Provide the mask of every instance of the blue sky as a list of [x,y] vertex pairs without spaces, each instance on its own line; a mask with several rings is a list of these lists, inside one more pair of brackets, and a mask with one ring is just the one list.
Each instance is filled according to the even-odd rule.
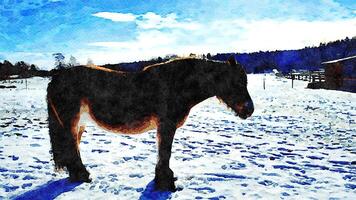
[[5,59],[12,61],[24,60],[47,69],[53,67],[52,53],[61,52],[68,58],[72,55],[85,65],[89,57],[96,64],[115,63],[125,61],[148,59],[169,54],[188,55],[189,53],[248,52],[263,50],[294,49],[315,45],[324,42],[356,36],[356,2],[351,0],[317,0],[313,1],[291,0],[252,0],[248,1],[232,0],[198,0],[162,1],[154,0],[148,1],[132,0],[0,0],[0,60]]

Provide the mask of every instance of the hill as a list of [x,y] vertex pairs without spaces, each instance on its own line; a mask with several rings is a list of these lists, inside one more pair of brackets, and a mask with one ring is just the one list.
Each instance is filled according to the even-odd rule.
[[347,38],[343,40],[339,40],[332,42],[326,43],[322,43],[317,47],[306,47],[302,49],[296,50],[285,50],[271,51],[248,53],[220,53],[211,57],[215,60],[225,61],[231,55],[235,55],[236,60],[242,64],[245,68],[248,73],[262,73],[266,71],[272,71],[272,69],[276,69],[284,73],[290,72],[292,70],[317,70],[321,68],[321,63],[326,61],[333,60],[356,55],[356,36],[351,39]]

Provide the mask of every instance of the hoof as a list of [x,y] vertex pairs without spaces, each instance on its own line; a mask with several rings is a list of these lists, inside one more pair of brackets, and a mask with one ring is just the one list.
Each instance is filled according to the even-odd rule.
[[91,183],[92,181],[92,179],[90,178],[73,178],[69,177],[69,180],[72,182],[82,182]]
[[90,175],[89,171],[83,170],[75,173],[70,173],[69,181],[70,180],[72,182],[85,182],[89,183],[93,180],[89,177]]
[[169,191],[173,192],[177,191],[177,190],[174,183],[174,179],[167,180],[163,180],[155,179],[155,189],[159,191]]
[[169,168],[162,168],[156,167],[155,176],[155,189],[161,191],[168,191],[175,192],[176,190],[175,184],[173,183],[178,179],[174,177],[174,175],[173,171]]

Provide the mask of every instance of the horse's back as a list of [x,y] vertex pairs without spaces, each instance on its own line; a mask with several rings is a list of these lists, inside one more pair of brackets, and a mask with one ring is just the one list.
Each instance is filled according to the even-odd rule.
[[[75,95],[74,97],[86,96],[89,93],[103,94],[107,89],[114,88],[113,83],[116,83],[123,79],[122,75],[106,71],[97,70],[93,69],[83,66],[77,66],[57,71],[53,76],[48,88],[48,92],[62,93],[69,98],[69,94],[74,93]],[[108,87],[111,85],[113,87]]]

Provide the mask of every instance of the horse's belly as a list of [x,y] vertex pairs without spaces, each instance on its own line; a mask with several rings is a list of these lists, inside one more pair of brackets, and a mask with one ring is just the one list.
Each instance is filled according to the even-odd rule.
[[127,123],[119,125],[111,125],[104,122],[99,121],[94,119],[95,122],[102,128],[108,131],[114,132],[116,133],[133,134],[137,134],[149,131],[157,128],[157,121],[155,117],[148,117],[141,120],[129,123]]
[[157,117],[154,115],[142,117],[141,119],[132,120],[124,123],[118,124],[111,124],[99,119],[95,114],[90,107],[88,100],[84,99],[81,101],[81,105],[80,114],[88,113],[91,119],[100,127],[108,131],[114,132],[116,133],[133,134],[137,134],[152,130],[157,128],[158,122]]

